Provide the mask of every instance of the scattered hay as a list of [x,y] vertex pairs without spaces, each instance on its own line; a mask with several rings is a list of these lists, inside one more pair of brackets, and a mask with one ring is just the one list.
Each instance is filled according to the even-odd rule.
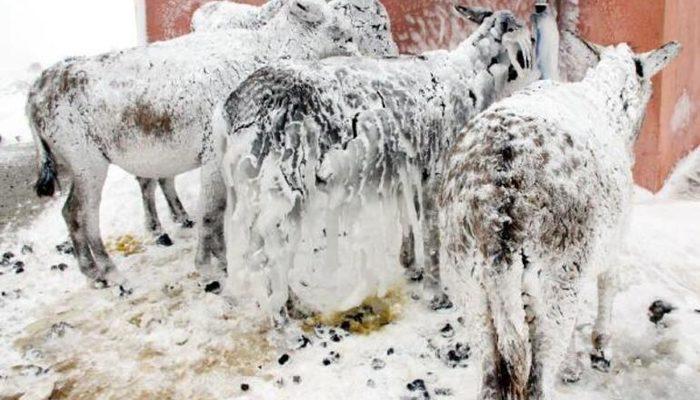
[[106,247],[108,252],[112,254],[120,254],[126,257],[135,254],[142,253],[146,250],[143,245],[143,241],[130,234],[126,234],[117,237],[116,239],[111,239],[106,242]]
[[331,326],[340,328],[352,333],[366,335],[377,331],[394,321],[399,317],[404,298],[402,290],[398,289],[390,289],[384,297],[371,296],[365,299],[362,304],[349,310],[328,315],[315,315],[308,318],[303,322],[303,329],[307,331],[313,330],[315,326],[322,325]]

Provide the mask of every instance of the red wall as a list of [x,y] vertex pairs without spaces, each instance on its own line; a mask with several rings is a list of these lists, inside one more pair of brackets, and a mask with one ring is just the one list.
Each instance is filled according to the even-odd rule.
[[[700,50],[700,32],[696,26],[700,17],[700,0],[580,0],[580,30],[586,38],[602,44],[629,42],[638,51],[646,51],[659,46],[669,40],[679,40],[685,47],[681,56],[662,74],[654,79],[655,89],[642,134],[636,148],[637,162],[634,173],[637,183],[653,191],[659,190],[668,174],[679,159],[700,144],[700,116],[692,106],[689,118],[679,118],[687,114],[678,112],[685,107],[677,106],[680,98],[690,99],[690,103],[700,98],[700,66],[696,56]],[[452,10],[453,0],[382,0],[389,12],[394,36],[402,53],[416,53],[437,48],[453,47],[471,32],[472,26],[454,17]],[[144,0],[146,4],[147,36],[150,41],[168,39],[188,32],[191,15],[197,7],[210,0]],[[459,4],[488,6],[493,9],[510,8],[527,21],[535,0],[461,0]],[[250,4],[262,4],[265,0],[238,0]],[[572,3],[571,0],[554,0],[563,6]]]

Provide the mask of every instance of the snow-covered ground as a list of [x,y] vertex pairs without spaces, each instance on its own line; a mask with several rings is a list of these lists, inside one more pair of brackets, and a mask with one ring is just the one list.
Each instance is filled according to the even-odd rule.
[[130,0],[63,0],[59,1],[43,0],[0,0],[0,104],[0,146],[13,143],[32,141],[24,113],[27,90],[41,70],[66,57],[97,54],[115,49],[135,46],[137,42],[137,33],[134,1]]
[[[164,249],[147,242],[139,190],[134,178],[113,167],[106,183],[101,213],[103,236],[109,240],[129,233],[143,242],[143,251],[127,257],[115,254],[115,260],[136,288],[133,295],[122,299],[114,291],[89,289],[72,256],[55,248],[69,238],[60,213],[64,197],[51,200],[42,212],[23,227],[8,226],[0,234],[0,292],[0,399],[142,399],[161,398],[184,399],[426,399],[419,379],[432,399],[474,399],[478,367],[469,359],[470,330],[459,323],[456,309],[432,311],[417,299],[418,284],[406,282],[402,288],[396,321],[369,335],[348,334],[339,329],[303,333],[297,320],[282,332],[263,330],[241,317],[222,297],[204,293],[197,287],[193,264],[196,233],[168,222],[165,200],[158,197],[158,209],[176,245]],[[578,329],[579,358],[587,366],[580,382],[559,385],[557,399],[697,399],[700,388],[700,204],[695,192],[672,186],[659,196],[638,191],[622,279],[624,288],[617,299],[613,322],[615,363],[611,373],[603,374],[587,367],[588,340],[595,309],[593,284],[587,288]],[[65,56],[96,53],[137,43],[131,0],[65,0],[60,2],[32,0],[0,0],[0,134],[4,143],[31,141],[23,112],[25,91],[40,69]],[[178,188],[187,209],[195,216],[198,187],[197,171],[178,177]],[[675,307],[659,324],[650,323],[647,308],[658,298]],[[673,186],[697,182],[693,174],[691,179],[672,179]],[[301,334],[312,342],[302,348]],[[84,15],[104,15],[109,17],[85,19]],[[3,262],[4,252],[14,253]]]
[[[60,213],[62,199],[55,199],[28,227],[6,232],[0,243],[0,250],[15,253],[9,265],[0,268],[0,398],[25,393],[24,399],[62,398],[137,398],[360,399],[423,398],[419,390],[409,391],[407,384],[422,378],[432,398],[474,398],[478,368],[467,358],[451,366],[448,354],[459,343],[470,345],[469,329],[460,325],[456,310],[433,311],[411,296],[419,288],[410,282],[404,285],[399,317],[385,328],[368,335],[348,335],[338,328],[336,338],[330,333],[305,333],[312,343],[299,349],[300,322],[293,322],[284,333],[273,331],[264,332],[245,321],[219,296],[200,292],[193,269],[195,233],[171,223],[165,225],[177,244],[167,249],[146,243],[142,253],[115,259],[136,288],[132,297],[120,298],[113,291],[89,289],[72,256],[59,253],[55,247],[68,238]],[[558,386],[559,399],[696,399],[700,389],[700,295],[700,201],[659,198],[639,190],[623,280],[625,288],[617,299],[614,317],[615,368],[608,375],[587,368],[580,382]],[[106,184],[101,216],[104,237],[111,238],[130,233],[145,240],[138,185],[128,174],[113,168]],[[587,291],[579,326],[580,360],[587,365],[588,340],[595,307],[592,285]],[[187,209],[194,210],[198,185],[196,172],[179,177],[178,185]],[[676,307],[658,326],[649,321],[648,306],[659,298]],[[455,329],[456,335],[439,332],[448,323]],[[159,211],[167,215],[165,201],[159,197]],[[16,260],[24,262],[23,272],[17,273]],[[286,353],[290,359],[281,366],[278,360]],[[33,251],[22,254],[22,246],[29,245]],[[66,263],[65,271],[52,266]],[[250,385],[248,392],[241,389],[243,383]]]

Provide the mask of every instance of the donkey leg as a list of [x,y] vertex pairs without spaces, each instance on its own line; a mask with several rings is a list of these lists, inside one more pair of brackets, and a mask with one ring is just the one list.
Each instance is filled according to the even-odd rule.
[[[206,292],[220,293],[222,287],[222,281],[226,274],[227,263],[226,256],[226,245],[224,239],[224,214],[227,203],[226,190],[223,178],[218,168],[219,163],[211,162],[202,166],[201,174],[200,204],[202,217],[199,227],[199,234],[197,250],[195,258],[196,267],[202,278],[204,286]],[[212,265],[212,261],[216,261],[216,265]],[[216,259],[212,260],[212,256]]]
[[171,213],[173,220],[185,228],[190,228],[194,226],[194,222],[190,219],[181,202],[176,191],[174,177],[167,178],[161,178],[157,180],[165,197]]
[[553,272],[554,278],[551,282],[542,282],[542,290],[538,290],[531,302],[534,311],[529,319],[532,354],[532,358],[528,384],[528,398],[535,400],[550,400],[556,398],[553,392],[559,370],[566,356],[575,323],[579,305],[580,263],[572,262],[556,268]]
[[83,218],[85,206],[85,200],[79,188],[80,183],[73,180],[70,191],[67,198],[62,211],[63,216],[68,228],[70,236],[74,249],[74,253],[81,271],[95,286],[106,286],[106,282],[101,272],[97,266],[90,251],[85,230],[85,222]]
[[598,312],[592,334],[593,351],[590,355],[591,363],[592,367],[603,372],[608,372],[611,366],[612,352],[610,345],[611,336],[610,331],[610,325],[612,314],[613,304],[616,293],[616,288],[613,275],[610,271],[600,274],[597,279],[598,299]]
[[156,179],[136,177],[142,193],[142,198],[144,210],[145,224],[146,228],[151,235],[151,236],[155,238],[156,244],[164,246],[170,246],[173,244],[171,239],[167,233],[163,233],[162,227],[157,214],[155,199]]
[[92,168],[90,172],[76,178],[80,183],[80,187],[85,199],[84,208],[85,227],[89,246],[98,268],[102,275],[104,280],[108,286],[119,287],[121,295],[130,293],[125,280],[119,273],[115,265],[106,250],[101,236],[99,215],[102,189],[107,175],[108,163],[104,162]]
[[583,370],[583,365],[579,359],[576,344],[576,328],[572,332],[566,356],[559,370],[561,380],[566,383],[572,383],[577,382],[580,380]]

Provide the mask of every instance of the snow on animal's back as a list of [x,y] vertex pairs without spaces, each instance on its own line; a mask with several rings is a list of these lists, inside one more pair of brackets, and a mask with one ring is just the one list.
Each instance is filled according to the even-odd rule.
[[[630,51],[626,45],[620,45],[615,51],[604,54],[598,68],[590,70],[585,79],[575,83],[560,83],[547,80],[534,83],[527,88],[493,105],[490,109],[505,108],[519,115],[526,115],[543,121],[570,135],[575,145],[585,150],[579,157],[598,163],[602,171],[624,171],[627,178],[631,179],[631,168],[633,161],[630,151],[628,132],[635,128],[629,125],[629,119],[624,113],[628,107],[624,102],[619,90],[632,91],[638,90],[639,82],[625,69],[635,69],[630,57],[628,62],[618,54]],[[634,101],[630,99],[624,101]]]
[[[476,221],[488,217],[488,209],[480,210],[478,199],[498,195],[502,182],[513,182],[513,195],[517,206],[512,213],[519,226],[528,227],[528,233],[549,256],[560,255],[568,248],[575,248],[581,241],[590,242],[597,250],[590,253],[604,258],[612,243],[630,208],[632,181],[631,169],[633,161],[628,134],[633,129],[624,113],[626,108],[617,88],[634,90],[639,84],[626,78],[635,74],[624,73],[624,68],[634,68],[633,65],[611,63],[596,70],[580,83],[541,81],[493,105],[472,120],[447,163],[448,183],[445,198],[464,199],[465,204],[473,204],[472,208],[462,210],[455,199],[446,203],[455,209],[444,214],[462,213],[473,214]],[[575,227],[578,232],[557,232],[557,225],[538,222],[572,219],[568,229]],[[452,218],[457,225],[446,227],[447,231],[462,232],[457,218]],[[494,162],[490,169],[484,170],[481,162]],[[598,227],[594,236],[592,226]],[[606,82],[616,82],[609,87]],[[482,160],[474,164],[470,160]],[[605,75],[602,83],[598,78]]]
[[[72,102],[84,110],[93,110],[83,115],[102,115],[102,118],[83,122],[93,131],[114,132],[108,140],[102,140],[103,149],[114,163],[125,166],[128,171],[140,176],[151,176],[150,160],[171,158],[172,175],[195,168],[199,164],[198,156],[201,151],[201,133],[207,130],[208,119],[200,116],[210,115],[213,105],[262,61],[255,58],[259,52],[260,36],[244,30],[195,34],[169,41],[68,63],[68,73],[77,80],[84,78],[81,94],[73,98]],[[100,113],[102,109],[122,110],[114,113]],[[154,176],[162,176],[164,170],[152,171]],[[76,122],[84,118],[82,114],[73,116]],[[137,131],[144,132],[143,136],[132,133]],[[209,84],[214,80],[219,83],[215,85]]]
[[[314,157],[304,153],[305,141],[296,142],[288,138],[286,131],[272,115],[295,115],[298,104],[291,105],[270,98],[303,88],[314,88],[312,96],[302,96],[298,101],[312,108],[332,107],[333,112],[318,110],[311,116],[327,120],[325,130],[307,136],[316,138],[324,149],[323,159],[313,174],[323,183],[306,198],[305,213],[300,223],[299,242],[295,248],[289,274],[290,287],[304,305],[322,313],[342,311],[360,304],[368,296],[384,294],[403,281],[399,255],[407,212],[421,196],[421,178],[446,147],[448,139],[466,122],[466,115],[473,113],[476,101],[467,94],[479,67],[450,59],[448,52],[441,51],[422,56],[404,56],[388,59],[341,57],[300,65],[266,68],[255,73],[239,89],[243,89],[241,96],[247,96],[246,85],[280,109],[260,108],[256,99],[243,103],[264,111],[264,116],[253,112],[235,123],[237,127],[269,118],[262,135],[275,144],[266,148],[286,148],[291,141],[299,144],[288,152],[308,162]],[[238,222],[245,212],[242,207],[228,221],[227,235],[232,238],[245,237],[245,232],[237,232],[247,224]],[[242,155],[234,145],[224,159],[224,165],[235,165]],[[229,246],[229,260],[244,260],[243,246]],[[243,277],[229,280],[238,293],[246,293],[240,284],[251,286]],[[253,155],[265,160],[260,171],[268,171],[268,163],[276,165],[266,153]],[[241,192],[244,185],[232,179],[228,184]],[[414,216],[408,218],[416,231],[421,219]],[[233,115],[247,115],[246,110],[228,110]],[[400,184],[402,193],[399,198],[396,189]],[[265,199],[266,207],[272,207],[270,199]],[[482,96],[476,88],[473,96]],[[255,145],[250,151],[261,151]],[[249,197],[244,191],[239,197]]]

